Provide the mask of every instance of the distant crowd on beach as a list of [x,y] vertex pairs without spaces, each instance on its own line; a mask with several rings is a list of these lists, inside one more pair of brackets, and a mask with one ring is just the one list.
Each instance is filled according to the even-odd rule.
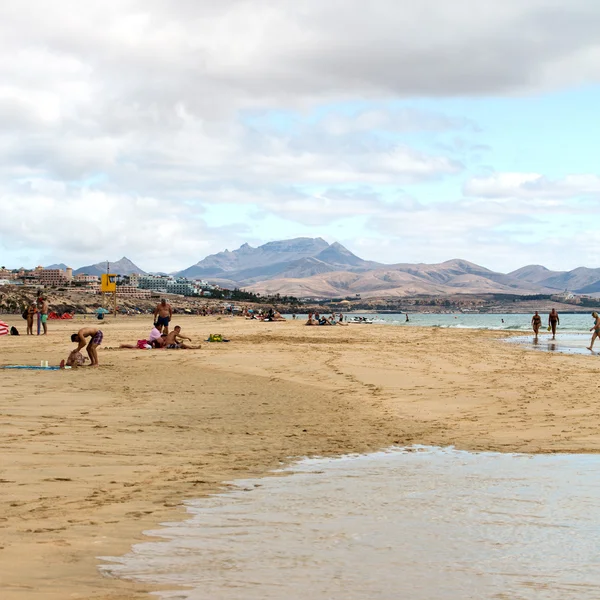
[[[156,306],[153,313],[153,325],[148,335],[132,344],[122,344],[118,347],[125,349],[200,349],[201,345],[192,345],[192,339],[183,334],[180,326],[176,326],[170,331],[170,324],[173,317],[173,307],[163,298]],[[99,327],[87,326],[72,334],[70,339],[76,345],[69,354],[67,359],[61,362],[61,367],[74,367],[83,366],[88,359],[91,366],[98,366],[98,349],[104,340],[104,334]],[[197,313],[203,316],[214,314],[227,314],[232,317],[236,315],[246,319],[266,322],[287,321],[275,308],[255,310],[244,306],[241,311],[234,311],[234,306],[225,307],[212,308],[206,307]],[[48,331],[49,306],[47,298],[41,295],[34,301],[30,302],[22,315],[27,323],[27,335],[34,335],[34,323],[38,317],[38,334],[46,335]],[[344,315],[340,313],[332,313],[328,316],[315,311],[310,311],[305,326],[347,326]],[[560,318],[556,309],[552,308],[548,315],[547,329],[552,335],[551,339],[555,341]],[[591,313],[594,323],[590,330],[593,334],[588,349],[592,351],[596,340],[600,335],[600,315],[595,311]],[[542,326],[542,316],[536,310],[530,321],[536,343]],[[373,323],[365,317],[354,317],[353,322]],[[11,335],[19,335],[18,330],[13,326],[10,331]],[[2,323],[3,327],[2,334],[8,333],[6,324]],[[104,311],[97,314],[99,320],[104,319]],[[83,357],[82,351],[85,347],[88,357]],[[297,316],[293,314],[291,319],[295,320]],[[408,314],[405,322],[409,321]]]

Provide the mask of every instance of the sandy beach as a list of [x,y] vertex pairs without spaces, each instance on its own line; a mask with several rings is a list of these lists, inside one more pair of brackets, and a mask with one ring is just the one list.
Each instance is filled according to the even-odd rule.
[[[599,452],[597,396],[598,357],[535,352],[502,342],[505,332],[351,324],[346,327],[304,327],[301,322],[264,323],[237,318],[176,317],[173,322],[198,343],[213,333],[222,333],[230,343],[203,343],[199,351],[152,351],[107,349],[145,337],[151,326],[151,317],[122,317],[99,324],[106,335],[99,351],[100,368],[65,371],[0,371],[0,445],[0,585],[3,600],[86,598],[118,600],[141,598],[150,590],[141,585],[100,576],[97,557],[122,554],[159,522],[184,518],[181,501],[213,492],[231,479],[261,476],[296,457],[364,452],[398,444],[453,445],[460,449],[530,452]],[[85,323],[80,317],[72,322],[50,322],[48,337],[0,337],[0,364],[58,364],[72,346],[68,335]],[[25,332],[25,323],[18,315],[2,319]]]

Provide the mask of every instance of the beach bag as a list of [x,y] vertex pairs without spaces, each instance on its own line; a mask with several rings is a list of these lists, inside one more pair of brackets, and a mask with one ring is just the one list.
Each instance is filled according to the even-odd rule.
[[27,320],[28,316],[28,309],[25,309],[23,313],[22,314],[22,318],[25,320]]
[[20,335],[18,329],[14,326],[12,326],[10,330],[10,335],[13,336],[18,336]]
[[211,342],[223,342],[223,339],[222,334],[210,334],[209,337],[208,341]]

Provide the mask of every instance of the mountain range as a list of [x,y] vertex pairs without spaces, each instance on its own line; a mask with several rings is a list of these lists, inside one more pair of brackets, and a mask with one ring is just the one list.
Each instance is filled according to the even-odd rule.
[[[422,294],[441,295],[461,293],[507,293],[521,295],[558,293],[567,290],[581,294],[600,294],[600,269],[580,267],[570,271],[552,271],[540,265],[528,265],[507,274],[495,272],[465,260],[455,259],[437,264],[385,264],[362,259],[337,242],[330,244],[321,238],[296,238],[272,242],[256,247],[245,244],[233,251],[226,250],[206,257],[188,268],[172,274],[193,279],[201,279],[229,288],[242,288],[262,294],[294,295],[299,297],[380,296],[406,296]],[[125,275],[144,272],[127,258],[109,264],[111,272]],[[106,262],[78,268],[74,273],[100,274],[106,272]]]

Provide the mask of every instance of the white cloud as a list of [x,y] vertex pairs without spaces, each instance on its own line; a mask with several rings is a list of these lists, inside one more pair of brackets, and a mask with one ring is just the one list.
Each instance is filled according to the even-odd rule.
[[[547,0],[454,0],[384,0],[366,5],[362,0],[305,0],[296,3],[265,0],[179,0],[176,4],[162,0],[78,1],[12,0],[0,3],[0,190],[2,243],[7,247],[37,248],[59,260],[69,260],[62,253],[77,252],[92,260],[109,245],[117,255],[138,253],[160,268],[184,266],[221,247],[224,234],[234,237],[225,243],[231,247],[249,227],[232,219],[230,230],[213,231],[203,220],[202,204],[244,204],[301,224],[314,224],[317,214],[334,221],[345,216],[379,219],[387,232],[398,211],[410,209],[418,228],[424,209],[404,198],[388,206],[368,186],[401,186],[432,181],[461,173],[464,167],[451,146],[413,147],[398,138],[400,133],[475,131],[477,126],[468,119],[419,110],[390,108],[389,100],[412,97],[516,94],[599,80],[600,4],[584,0],[549,7]],[[564,198],[575,188],[591,194],[598,182],[569,179],[552,182],[533,179],[472,180],[464,187],[467,194],[489,198],[517,197],[538,198]],[[250,116],[276,109],[301,115],[298,128],[289,116],[281,127],[255,127]],[[364,106],[350,115],[330,114],[311,124],[310,110],[340,101]],[[506,222],[500,209],[495,220],[474,214],[475,229]],[[449,227],[450,213],[434,225],[441,231]],[[335,188],[358,190],[352,196]]]
[[464,193],[468,196],[500,199],[513,197],[535,199],[554,199],[571,198],[583,196],[600,196],[600,177],[593,174],[579,174],[569,175],[559,180],[552,180],[538,173],[496,173],[487,177],[473,178],[467,181],[464,186]]

